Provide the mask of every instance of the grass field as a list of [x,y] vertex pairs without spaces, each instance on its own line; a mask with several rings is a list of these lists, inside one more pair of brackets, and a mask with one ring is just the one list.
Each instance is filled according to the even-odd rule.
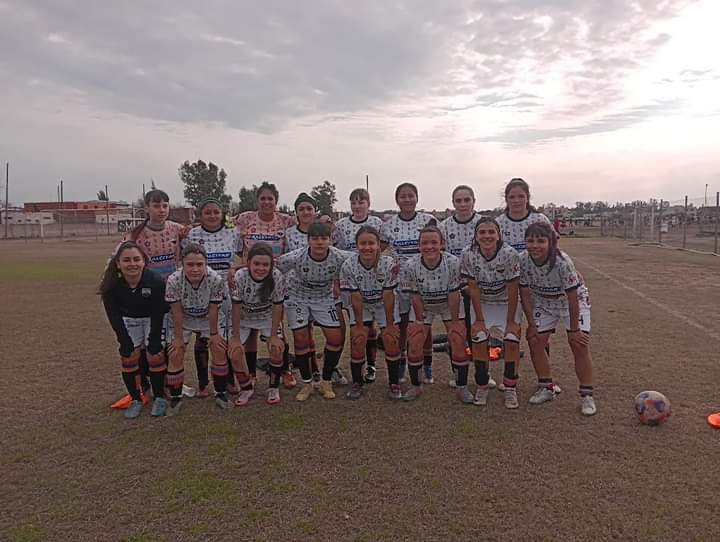
[[[94,290],[112,242],[0,243],[1,379],[3,512],[0,516],[0,539],[23,541],[58,540],[356,540],[720,540],[716,501],[720,485],[720,433],[707,426],[704,416],[720,407],[720,258],[651,247],[630,246],[619,239],[563,239],[563,248],[572,255],[591,289],[598,415],[588,419],[579,414],[574,372],[563,332],[552,339],[552,361],[556,379],[565,390],[555,402],[532,408],[526,402],[536,382],[528,359],[521,368],[521,409],[507,412],[497,391],[486,408],[459,405],[444,383],[450,378],[447,356],[435,354],[436,382],[417,403],[401,404],[385,400],[385,367],[380,354],[380,378],[359,402],[323,401],[318,395],[299,405],[286,390],[281,405],[269,408],[259,396],[246,408],[220,412],[210,400],[188,400],[179,418],[151,419],[148,411],[131,423],[107,406],[123,393],[114,339]],[[666,425],[654,428],[638,425],[631,400],[642,389],[659,389],[672,399],[675,414]],[[195,368],[189,361],[187,375],[192,384]]]

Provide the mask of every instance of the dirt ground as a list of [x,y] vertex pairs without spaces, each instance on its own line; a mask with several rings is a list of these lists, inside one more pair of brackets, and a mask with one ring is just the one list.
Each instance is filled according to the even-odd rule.
[[[520,383],[521,409],[508,411],[495,391],[487,408],[459,405],[445,383],[450,375],[446,354],[435,354],[436,381],[416,403],[404,404],[387,401],[385,367],[380,354],[380,377],[360,402],[322,400],[318,395],[299,405],[287,390],[279,407],[270,407],[262,400],[265,378],[251,406],[221,412],[210,400],[188,399],[179,418],[152,419],[147,408],[136,421],[126,421],[108,405],[123,393],[114,339],[94,290],[112,244],[104,242],[0,243],[0,316],[2,445],[0,457],[3,490],[0,539],[24,541],[55,540],[167,541],[184,540],[613,540],[720,540],[716,503],[720,482],[720,433],[707,426],[705,415],[720,408],[720,258],[627,243],[613,238],[561,240],[589,284],[593,305],[593,346],[599,414],[589,419],[580,416],[572,363],[562,331],[552,341],[552,365],[563,392],[555,402],[533,407],[526,403],[536,384],[529,360],[522,362]],[[674,415],[663,427],[640,426],[633,412],[633,396],[645,389],[659,389],[672,399]],[[188,358],[187,380],[194,381],[194,367]]]

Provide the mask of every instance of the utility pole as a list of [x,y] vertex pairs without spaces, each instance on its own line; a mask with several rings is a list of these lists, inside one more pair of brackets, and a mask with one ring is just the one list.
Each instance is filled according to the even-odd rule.
[[64,221],[63,214],[64,194],[64,190],[63,181],[61,178],[60,183],[59,191],[60,195],[60,236],[62,240],[64,237]]
[[110,235],[110,231],[109,210],[109,198],[108,187],[109,186],[105,185],[106,208],[106,210],[107,233],[108,237]]
[[369,193],[369,175],[366,174],[366,189]]
[[5,208],[4,231],[4,236],[6,240],[8,237],[8,226],[9,214],[8,216],[9,204],[8,202],[9,198],[9,162],[6,162],[6,179],[5,202]]

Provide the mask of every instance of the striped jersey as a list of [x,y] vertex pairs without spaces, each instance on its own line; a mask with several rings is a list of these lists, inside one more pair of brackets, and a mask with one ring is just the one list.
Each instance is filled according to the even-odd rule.
[[276,262],[276,268],[285,274],[293,271],[292,280],[288,282],[287,289],[289,296],[296,300],[308,302],[313,301],[333,301],[333,288],[334,282],[339,276],[342,265],[347,258],[351,257],[353,253],[341,250],[331,246],[325,258],[319,261],[311,258],[309,248],[302,248],[283,255]]
[[567,309],[567,292],[576,289],[578,290],[578,297],[587,298],[588,292],[579,273],[577,272],[573,262],[568,255],[560,251],[551,270],[547,261],[541,265],[537,265],[527,252],[520,255],[520,286],[531,290],[534,303],[541,305],[548,308]]
[[284,281],[282,274],[278,269],[273,269],[274,288],[268,299],[262,299],[261,293],[263,282],[259,282],[252,278],[251,274],[247,268],[242,268],[237,271],[235,275],[235,286],[231,291],[231,298],[233,303],[241,305],[242,311],[242,317],[241,322],[250,321],[256,322],[270,320],[272,316],[272,308],[273,304],[282,304],[285,296]]
[[207,318],[209,305],[222,303],[227,294],[226,287],[226,281],[216,272],[209,268],[206,275],[197,287],[193,287],[182,270],[175,271],[168,279],[165,292],[165,299],[169,304],[181,303],[186,316],[194,318]]
[[447,303],[449,294],[460,289],[461,285],[460,258],[447,253],[442,253],[440,261],[434,268],[429,268],[422,259],[421,255],[417,255],[406,261],[402,272],[401,287],[404,292],[420,294],[423,303],[430,305]]

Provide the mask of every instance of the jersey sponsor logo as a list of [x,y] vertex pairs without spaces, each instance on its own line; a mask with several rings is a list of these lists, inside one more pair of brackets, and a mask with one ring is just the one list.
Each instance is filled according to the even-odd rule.
[[418,240],[397,240],[393,242],[394,246],[399,247],[416,247],[418,244]]
[[278,232],[275,234],[269,234],[253,233],[247,236],[248,239],[255,241],[276,241],[280,239],[284,236],[284,232]]
[[157,255],[150,257],[150,261],[153,263],[157,263],[166,262],[174,259],[175,258],[175,254],[166,254],[162,255]]

